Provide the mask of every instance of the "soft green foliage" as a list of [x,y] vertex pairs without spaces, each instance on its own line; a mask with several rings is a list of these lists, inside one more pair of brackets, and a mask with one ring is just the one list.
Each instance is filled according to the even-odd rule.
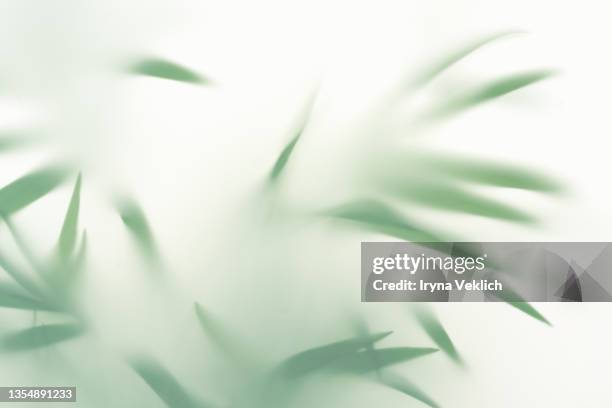
[[172,374],[171,372],[156,361],[148,357],[134,357],[129,360],[129,364],[134,370],[146,383],[165,403],[170,408],[206,408],[211,406],[200,402],[186,390]]
[[128,68],[128,71],[133,74],[154,77],[176,81],[200,85],[209,83],[208,80],[196,72],[186,67],[163,58],[151,57],[144,58],[136,62]]
[[519,34],[517,32],[504,32],[485,37],[463,46],[456,50],[451,51],[446,55],[442,56],[439,60],[432,64],[417,75],[412,86],[417,87],[423,86],[430,82],[433,79],[444,72],[463,59],[482,47],[497,40],[505,38],[511,35]]
[[477,215],[485,217],[511,221],[519,223],[534,223],[535,219],[526,213],[509,205],[479,195],[457,185],[442,181],[431,180],[406,184],[389,183],[386,191],[403,199],[432,208]]
[[379,370],[388,366],[404,362],[431,354],[439,350],[435,348],[407,347],[393,347],[389,348],[374,349],[374,351],[362,351],[345,356],[333,363],[331,367],[334,370],[356,374],[364,374],[370,372]]
[[467,91],[462,94],[444,101],[425,116],[431,119],[443,119],[460,113],[484,103],[495,99],[553,76],[556,72],[549,70],[530,71],[529,72],[514,74],[498,79],[492,81],[472,90]]
[[463,362],[450,337],[438,318],[429,308],[425,307],[415,309],[415,315],[418,321],[421,326],[436,345],[455,362],[462,364]]
[[368,200],[360,200],[339,206],[325,212],[324,214],[335,218],[352,221],[370,230],[382,233],[409,241],[426,242],[444,241],[437,234],[415,224],[407,220],[400,214],[384,203],[371,199]]
[[147,218],[141,206],[135,201],[131,199],[125,199],[118,204],[118,211],[122,221],[129,231],[143,254],[150,262],[159,263],[159,255],[156,243]]
[[48,346],[71,339],[81,336],[85,329],[83,325],[79,323],[66,323],[64,324],[53,324],[37,326],[6,335],[0,341],[0,350],[7,352],[29,351],[30,350]]
[[388,387],[396,390],[420,401],[426,405],[433,408],[438,408],[441,406],[434,401],[431,397],[415,384],[400,375],[387,371],[380,375],[380,382]]
[[22,290],[18,286],[5,282],[0,282],[0,307],[18,309],[30,310],[34,311],[39,310],[44,310],[53,311],[56,309],[47,303],[33,297],[33,296]]
[[284,169],[301,135],[301,134],[294,136],[291,141],[287,144],[281,152],[274,165],[270,173],[269,178],[271,182],[275,181],[280,175]]
[[421,171],[425,171],[431,176],[440,176],[452,180],[479,185],[519,189],[545,193],[558,193],[562,191],[562,187],[559,182],[536,171],[474,158],[467,158],[451,157],[446,155],[421,153],[418,157],[414,158],[413,164]]
[[279,373],[290,378],[298,377],[327,366],[344,357],[349,356],[353,356],[357,352],[365,348],[369,345],[377,342],[390,335],[393,332],[384,332],[369,336],[352,338],[306,350],[294,355],[283,362],[278,369]]
[[58,242],[58,253],[60,258],[65,262],[72,254],[76,245],[80,203],[81,181],[81,175],[79,174],[76,181],[69,206],[65,216]]
[[66,167],[62,166],[49,166],[31,172],[21,177],[0,189],[0,215],[8,216],[25,207],[44,196],[54,189],[64,181],[70,173]]
[[537,320],[542,322],[552,327],[552,325],[540,312],[527,302],[517,293],[512,290],[508,285],[504,285],[504,289],[500,292],[496,292],[495,296],[514,307],[532,317]]

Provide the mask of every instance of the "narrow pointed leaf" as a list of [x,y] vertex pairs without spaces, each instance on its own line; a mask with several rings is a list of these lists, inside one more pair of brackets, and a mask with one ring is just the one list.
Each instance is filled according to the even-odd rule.
[[295,148],[311,119],[312,113],[316,99],[317,92],[314,92],[306,104],[299,118],[298,130],[290,141],[285,146],[277,158],[268,177],[268,183],[272,183],[276,182],[284,171]]
[[77,178],[67,212],[65,216],[58,243],[58,253],[61,259],[65,262],[73,254],[76,241],[79,216],[81,183],[81,175],[79,174]]
[[273,167],[269,176],[269,180],[272,182],[276,180],[280,175],[283,171],[288,162],[291,155],[302,133],[299,133],[284,147],[276,161]]
[[143,357],[133,358],[128,362],[134,370],[168,407],[173,408],[203,408],[210,407],[210,405],[202,403],[192,396],[186,389],[172,374],[172,373],[156,361],[152,359]]
[[463,182],[471,182],[479,184],[528,190],[549,193],[556,193],[562,190],[561,184],[550,178],[531,170],[528,170],[513,166],[473,159],[459,159],[438,155],[430,155],[420,158],[421,166],[427,169],[427,171],[444,175]]
[[462,364],[462,360],[446,330],[444,328],[438,318],[429,310],[424,307],[416,310],[415,313],[417,320],[426,333],[439,348],[453,360],[457,363]]
[[385,204],[374,200],[363,200],[352,202],[329,210],[326,215],[336,218],[352,221],[361,225],[373,231],[386,234],[392,236],[408,241],[429,242],[443,241],[438,235],[414,224],[408,221],[401,215]]
[[376,343],[391,334],[393,332],[384,332],[366,336],[353,338],[309,349],[294,355],[280,364],[278,371],[285,376],[293,378],[307,374],[313,371],[327,366],[331,363],[348,355],[351,355],[360,350],[365,348],[370,344]]
[[450,98],[435,108],[426,117],[433,119],[439,119],[454,115],[495,99],[543,80],[549,78],[554,75],[554,71],[548,70],[541,70],[516,74],[492,81],[476,89],[454,98]]
[[477,40],[449,53],[441,58],[436,62],[418,74],[413,82],[413,87],[422,86],[426,84],[445,71],[463,59],[487,44],[507,37],[511,35],[518,34],[518,32],[504,32],[488,36]]
[[0,340],[0,350],[10,352],[27,351],[48,346],[69,340],[81,336],[84,332],[84,327],[80,324],[70,323],[68,324],[53,324],[37,326],[13,333],[6,336]]
[[34,252],[21,232],[13,222],[10,217],[2,217],[9,230],[14,241],[20,250],[22,254],[32,267],[35,270],[40,274],[43,275],[46,269],[40,260],[39,256],[35,255]]
[[0,307],[16,309],[30,310],[34,311],[38,310],[49,311],[54,311],[57,309],[50,305],[37,299],[36,299],[12,284],[4,283],[0,283]]
[[432,408],[438,408],[441,406],[437,403],[418,386],[399,375],[388,372],[384,372],[379,380],[385,385],[417,400]]
[[150,260],[156,262],[159,260],[159,256],[156,243],[147,218],[141,207],[134,200],[124,200],[118,207],[119,214],[124,224],[145,256]]
[[375,356],[372,356],[372,352],[362,351],[350,354],[333,363],[331,367],[334,370],[359,374],[364,374],[370,372],[379,370],[388,366],[404,362],[428,355],[440,350],[433,348],[405,347],[394,347],[390,348],[374,349]]
[[503,285],[504,289],[502,291],[492,292],[491,294],[512,306],[532,317],[537,320],[542,322],[552,327],[552,325],[541,313],[530,304],[524,300],[522,296],[521,296],[505,284]]
[[8,259],[8,257],[0,252],[0,269],[4,270],[7,274],[13,278],[19,285],[33,295],[38,296],[42,294],[42,291],[40,287],[28,274],[23,271],[12,261]]
[[182,82],[194,84],[204,84],[208,82],[206,79],[196,72],[186,67],[165,59],[153,57],[145,58],[133,64],[128,70],[132,74],[154,77]]
[[32,172],[19,178],[11,183],[0,189],[0,215],[9,216],[15,212],[29,205],[47,194],[57,187],[65,180],[69,173],[66,168],[54,166],[40,169]]
[[500,202],[480,196],[458,186],[449,183],[438,181],[433,181],[428,183],[420,182],[398,186],[392,186],[388,187],[389,192],[395,194],[408,201],[414,202],[432,208],[436,208],[445,210],[472,214],[490,218],[494,218],[522,223],[533,223],[536,221],[534,217],[522,211]]
[[236,336],[232,336],[223,325],[207,312],[197,301],[194,305],[195,313],[202,330],[211,340],[219,350],[220,350],[235,363],[237,363],[242,366],[250,365],[250,357],[244,349],[236,340]]

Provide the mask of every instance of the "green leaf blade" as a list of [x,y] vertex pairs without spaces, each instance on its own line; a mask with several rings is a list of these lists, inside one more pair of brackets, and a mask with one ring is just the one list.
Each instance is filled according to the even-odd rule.
[[455,346],[447,332],[438,318],[429,310],[425,308],[419,308],[414,312],[418,322],[435,344],[454,361],[459,364],[464,364]]
[[209,83],[206,79],[196,72],[186,67],[163,58],[151,57],[147,58],[144,58],[136,62],[127,69],[131,74],[153,77],[198,85]]
[[430,113],[425,116],[431,119],[443,119],[457,114],[494,100],[503,96],[547,79],[553,76],[555,72],[551,70],[539,70],[510,75],[490,82],[474,90],[465,93],[457,97],[449,99],[437,107]]
[[81,175],[79,174],[75,183],[71,199],[64,220],[58,242],[58,254],[61,260],[65,262],[68,260],[74,251],[76,242],[80,207]]
[[385,385],[419,401],[432,408],[438,408],[441,406],[436,402],[418,386],[399,375],[386,372],[381,374],[380,381]]
[[25,310],[38,311],[36,310],[45,311],[56,311],[56,308],[29,295],[13,285],[6,283],[0,283],[0,307]]
[[146,357],[133,357],[128,362],[132,368],[168,407],[173,408],[205,408],[210,407],[210,405],[199,402],[179,382],[170,371],[154,360]]
[[332,365],[332,369],[338,371],[356,374],[364,374],[370,372],[379,370],[386,367],[415,359],[440,351],[435,348],[409,347],[391,347],[389,348],[382,348],[371,351],[362,351],[348,355]]
[[13,333],[6,336],[0,341],[0,350],[7,352],[19,352],[28,351],[49,346],[81,336],[85,330],[83,324],[68,323],[64,324],[53,324],[37,326]]
[[319,369],[327,366],[334,361],[365,348],[370,344],[376,343],[391,334],[393,332],[383,332],[372,335],[348,339],[305,350],[290,357],[281,363],[278,370],[285,376],[291,378],[299,377]]
[[506,38],[509,36],[518,34],[521,32],[513,31],[509,31],[495,34],[479,39],[447,54],[438,61],[422,71],[422,72],[418,74],[413,82],[413,87],[420,87],[425,85],[444,72],[459,62],[484,46],[498,40]]
[[371,230],[399,238],[407,241],[420,242],[437,242],[444,241],[437,234],[408,221],[401,215],[385,204],[376,200],[367,199],[369,200],[359,200],[350,202],[332,209],[323,214],[335,218],[351,221],[361,225]]
[[0,189],[0,215],[8,216],[26,207],[46,195],[60,185],[67,177],[69,172],[65,167],[55,166],[49,166],[29,173],[19,178]]

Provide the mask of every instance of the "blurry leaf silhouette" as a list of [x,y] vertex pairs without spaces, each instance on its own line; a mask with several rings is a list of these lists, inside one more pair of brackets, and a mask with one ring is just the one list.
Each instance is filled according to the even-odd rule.
[[459,364],[464,364],[450,337],[435,314],[427,307],[423,306],[415,309],[415,315],[418,322],[435,344],[454,361]]
[[527,302],[517,293],[514,290],[510,289],[508,285],[504,284],[502,291],[492,292],[492,295],[507,303],[537,320],[542,322],[552,327],[552,324],[540,313],[533,306]]
[[0,282],[0,307],[18,309],[30,310],[34,311],[38,310],[45,311],[55,311],[56,309],[46,302],[43,302],[35,298],[23,291],[18,287],[8,283]]
[[32,172],[21,177],[0,189],[0,214],[7,216],[25,207],[49,193],[58,186],[66,179],[70,172],[65,167],[53,166],[49,166]]
[[424,242],[429,242],[444,241],[438,235],[414,224],[408,221],[386,204],[372,199],[355,201],[336,207],[326,212],[325,215],[340,219],[352,221],[373,231],[385,234],[409,241]]
[[35,296],[41,296],[43,292],[39,285],[25,272],[12,261],[8,259],[8,257],[0,252],[0,267],[6,272],[23,288]]
[[301,135],[299,132],[284,148],[277,159],[273,167],[269,177],[270,182],[274,182],[280,175],[284,169],[291,155],[291,154]]
[[199,303],[195,302],[194,307],[198,321],[203,332],[208,336],[218,349],[234,362],[244,367],[250,365],[250,357],[244,348],[235,340],[235,336],[233,336],[223,327],[221,323],[208,313]]
[[31,143],[34,139],[28,134],[10,133],[0,132],[0,153],[18,148]]
[[439,408],[440,406],[430,397],[416,385],[399,375],[388,371],[381,374],[380,381],[385,385],[422,402],[432,408]]
[[65,216],[58,243],[58,254],[61,260],[65,263],[73,253],[76,242],[78,224],[80,204],[81,178],[80,173],[77,178],[67,212]]
[[522,211],[500,202],[495,201],[478,195],[460,187],[440,180],[430,180],[428,181],[416,181],[410,184],[402,183],[394,183],[390,182],[386,184],[387,191],[408,201],[414,202],[428,207],[441,209],[449,211],[467,213],[486,217],[499,219],[521,223],[534,223],[535,219]]
[[30,264],[38,273],[42,275],[44,273],[45,269],[38,256],[36,256],[30,246],[26,241],[23,236],[20,230],[14,224],[10,217],[2,217],[4,222],[8,228],[11,235],[14,241],[23,255]]
[[65,324],[53,324],[37,326],[13,333],[3,337],[0,341],[0,350],[9,352],[26,351],[48,346],[78,337],[83,334],[84,330],[83,325],[75,323],[67,323]]
[[159,264],[160,259],[156,243],[148,221],[144,212],[137,202],[130,199],[124,199],[118,203],[118,212],[124,224],[136,242],[141,251],[147,259],[155,264]]
[[346,355],[338,360],[334,361],[331,366],[332,370],[357,374],[363,374],[374,371],[379,370],[388,366],[404,362],[440,351],[435,348],[403,347],[392,347],[386,348],[375,349],[372,356],[372,352],[362,351]]
[[535,171],[508,165],[470,158],[457,158],[441,155],[423,154],[415,159],[417,167],[421,167],[430,174],[437,174],[460,181],[492,186],[527,190],[546,193],[557,193],[562,191],[562,186],[556,181]]
[[150,57],[139,60],[129,67],[128,71],[133,74],[160,78],[194,84],[207,84],[209,81],[196,72],[181,65],[165,59],[153,57]]
[[281,363],[278,368],[278,372],[289,378],[298,377],[327,366],[348,354],[352,354],[367,347],[368,345],[379,341],[391,334],[393,332],[384,332],[366,336],[353,338],[317,347],[303,351],[290,357]]
[[289,142],[285,146],[277,158],[268,177],[268,183],[272,183],[276,182],[284,170],[297,144],[306,128],[310,122],[318,90],[312,94],[312,95],[306,104],[298,119],[298,130]]
[[504,32],[488,36],[477,40],[449,53],[441,58],[436,63],[432,64],[417,75],[416,76],[414,81],[412,87],[418,87],[423,86],[458,62],[482,47],[497,40],[520,33],[515,31],[513,32]]
[[468,91],[461,95],[449,98],[436,107],[430,112],[425,115],[425,119],[443,119],[460,113],[486,102],[491,101],[507,94],[551,77],[555,73],[549,69],[529,72],[513,74],[490,82],[474,90]]
[[210,405],[199,402],[187,391],[167,369],[154,360],[146,357],[138,357],[129,360],[129,364],[135,371],[168,407],[173,408],[203,408],[210,407]]

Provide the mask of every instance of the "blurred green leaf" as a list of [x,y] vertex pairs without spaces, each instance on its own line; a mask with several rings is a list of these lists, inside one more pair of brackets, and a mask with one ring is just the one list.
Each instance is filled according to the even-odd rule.
[[275,163],[273,167],[269,176],[269,181],[274,182],[280,175],[288,162],[291,155],[301,135],[301,131],[286,145],[280,154]]
[[422,181],[410,183],[405,183],[394,185],[387,183],[387,187],[388,191],[408,201],[414,202],[432,208],[436,208],[450,211],[467,213],[492,218],[500,219],[522,223],[533,223],[536,221],[534,217],[522,211],[502,203],[483,197],[454,185],[440,180],[432,180],[426,183]]
[[195,302],[194,307],[199,324],[203,331],[211,340],[215,345],[221,351],[234,362],[239,364],[241,366],[248,366],[252,363],[249,355],[244,349],[235,339],[237,337],[228,333],[227,329],[204,309],[199,303]]
[[76,242],[80,204],[81,178],[81,174],[79,174],[75,183],[71,199],[64,220],[58,242],[58,254],[61,260],[65,263],[73,253]]
[[461,159],[440,155],[433,155],[423,154],[419,159],[419,164],[423,167],[430,173],[438,173],[463,182],[473,182],[481,184],[502,187],[522,189],[547,193],[559,193],[562,189],[561,185],[557,182],[532,170],[526,170],[518,167],[490,162],[474,159]]
[[203,408],[210,407],[210,405],[200,402],[192,396],[167,369],[154,360],[146,357],[130,358],[129,363],[132,368],[158,396],[169,408]]
[[12,237],[21,252],[25,258],[30,264],[39,274],[43,275],[46,269],[41,262],[39,257],[35,255],[30,246],[24,238],[22,234],[13,222],[10,217],[2,216],[3,220],[7,226]]
[[492,295],[500,299],[537,320],[542,322],[550,326],[553,326],[546,318],[531,305],[523,299],[524,298],[510,288],[507,284],[504,284],[502,291],[491,292]]
[[453,360],[457,363],[462,364],[462,360],[446,330],[444,328],[439,320],[428,307],[420,307],[415,310],[415,315],[418,321],[421,326],[436,345]]
[[416,385],[399,375],[387,371],[382,374],[380,380],[383,384],[404,394],[416,399],[433,408],[438,408],[441,406],[437,403]]
[[418,74],[413,82],[413,87],[423,86],[458,62],[482,47],[497,40],[520,33],[515,31],[516,32],[507,32],[499,33],[482,38],[475,41],[449,53],[441,58],[435,63],[428,67]]
[[7,256],[0,252],[0,267],[12,277],[16,282],[33,295],[38,296],[42,295],[42,290],[38,284],[26,273],[19,268],[13,261],[9,260]]
[[21,290],[20,288],[8,283],[0,282],[0,307],[11,308],[16,309],[50,311],[56,311],[56,309],[47,303],[34,298]]
[[438,349],[432,348],[406,347],[393,347],[389,348],[376,349],[373,351],[361,351],[347,355],[335,361],[330,367],[334,370],[359,374],[364,374],[373,371],[379,370],[388,366],[418,358],[439,351]]
[[284,170],[296,146],[310,121],[315,102],[316,101],[317,91],[313,92],[313,93],[300,114],[298,125],[298,130],[290,141],[285,146],[277,158],[271,171],[268,177],[268,183],[273,183],[277,181]]
[[8,335],[0,340],[0,349],[7,352],[27,351],[48,346],[75,338],[81,336],[85,330],[83,325],[74,323],[67,323],[65,324],[53,324],[37,326],[16,332]]
[[158,262],[159,260],[159,255],[156,243],[150,227],[149,223],[143,210],[135,201],[129,199],[125,199],[118,204],[118,212],[123,222],[145,256],[151,261]]
[[165,59],[153,57],[149,57],[138,61],[129,67],[128,71],[133,74],[160,78],[194,84],[207,84],[209,81],[194,71],[181,65]]
[[12,133],[6,134],[4,132],[0,132],[0,152],[11,150],[20,147],[29,143],[32,141],[31,136],[23,134],[16,134]]
[[393,236],[407,241],[426,242],[444,241],[438,235],[414,224],[408,221],[387,205],[375,200],[361,200],[348,203],[332,209],[324,214],[335,218],[349,220],[357,223],[373,231]]
[[294,355],[282,362],[277,370],[285,376],[292,378],[308,374],[313,371],[324,367],[345,356],[356,352],[367,347],[370,344],[376,343],[391,334],[393,332],[383,332],[368,336],[358,337],[345,340],[321,346],[306,350]]
[[0,214],[8,216],[25,207],[49,193],[64,181],[70,173],[65,167],[54,166],[50,166],[32,172],[19,178],[11,183],[0,189]]
[[439,119],[454,115],[467,110],[484,103],[551,77],[555,71],[547,70],[540,70],[511,75],[495,80],[476,89],[453,98],[449,98],[441,104],[433,109],[426,117],[432,119]]

